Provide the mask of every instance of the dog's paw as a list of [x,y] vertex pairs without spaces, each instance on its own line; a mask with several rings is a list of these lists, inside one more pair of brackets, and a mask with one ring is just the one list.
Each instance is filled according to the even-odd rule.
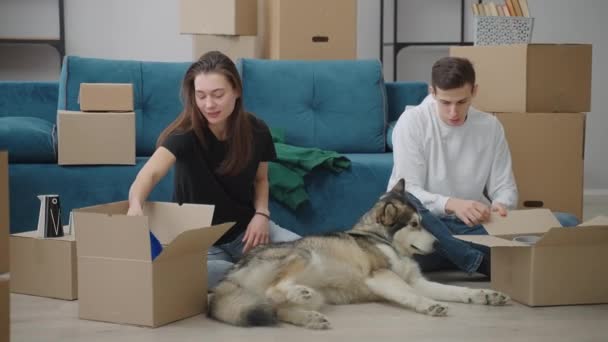
[[483,289],[478,290],[472,290],[474,291],[468,299],[469,304],[470,303],[486,305],[491,305],[498,306],[507,304],[510,300],[510,297],[500,292],[491,290]]
[[305,304],[312,300],[312,299],[315,294],[314,290],[306,286],[297,285],[290,288],[287,293],[287,297],[288,301],[298,304]]
[[305,320],[303,326],[306,328],[320,330],[327,329],[331,328],[330,322],[326,316],[316,311],[307,311],[305,314]]
[[416,312],[432,316],[446,316],[448,311],[448,306],[444,304],[432,301],[425,301],[416,306]]

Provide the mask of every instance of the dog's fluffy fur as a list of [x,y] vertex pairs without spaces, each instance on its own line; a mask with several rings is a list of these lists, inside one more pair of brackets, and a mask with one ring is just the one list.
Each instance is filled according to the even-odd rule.
[[211,317],[230,324],[243,326],[274,325],[279,321],[286,322],[312,329],[326,329],[330,327],[328,319],[318,311],[325,304],[343,304],[374,301],[389,301],[423,314],[434,316],[446,316],[448,308],[441,301],[449,301],[493,305],[504,305],[509,299],[506,295],[492,290],[445,285],[429,281],[423,277],[412,255],[431,253],[436,239],[421,226],[420,219],[414,208],[406,202],[404,181],[400,180],[392,190],[382,195],[375,205],[366,213],[352,229],[345,232],[306,237],[292,242],[257,246],[237,264],[211,294],[209,313]]

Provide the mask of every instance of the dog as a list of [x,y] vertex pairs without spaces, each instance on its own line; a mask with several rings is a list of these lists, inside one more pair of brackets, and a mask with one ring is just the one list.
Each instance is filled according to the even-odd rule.
[[510,299],[506,294],[486,289],[474,289],[431,282],[424,277],[412,256],[416,254],[430,254],[437,239],[424,229],[417,211],[406,201],[405,180],[400,180],[391,190],[383,194],[370,210],[364,214],[351,230],[305,237],[295,241],[257,246],[242,258],[210,294],[209,316],[214,319],[237,326],[268,326],[283,322],[312,329],[327,329],[331,327],[328,318],[319,311],[324,304],[345,304],[363,302],[389,301],[416,312],[432,316],[445,316],[449,308],[438,300],[490,305],[505,305]]

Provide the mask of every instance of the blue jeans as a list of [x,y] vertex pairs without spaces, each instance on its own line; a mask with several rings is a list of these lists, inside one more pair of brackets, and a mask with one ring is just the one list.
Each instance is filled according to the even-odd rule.
[[[408,201],[416,207],[422,219],[422,225],[437,238],[436,250],[433,254],[422,256],[417,254],[415,257],[423,271],[434,271],[444,269],[459,269],[468,273],[478,272],[490,276],[490,248],[485,246],[457,239],[452,235],[479,235],[488,234],[483,225],[468,226],[455,216],[436,216],[423,206],[421,202],[414,196],[408,193]],[[572,227],[579,224],[578,219],[573,215],[566,213],[556,212],[554,214],[562,226],[567,227]]]
[[[233,265],[241,259],[244,245],[242,241],[244,235],[244,231],[232,241],[221,245],[211,247],[208,251],[207,258],[208,280],[208,289],[213,289],[225,276]],[[272,221],[270,221],[269,230],[269,237],[271,242],[282,242],[295,240],[300,238],[300,236],[286,229],[281,227]]]

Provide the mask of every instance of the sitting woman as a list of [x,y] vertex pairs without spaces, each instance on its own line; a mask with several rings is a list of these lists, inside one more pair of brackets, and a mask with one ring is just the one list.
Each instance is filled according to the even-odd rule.
[[271,220],[268,205],[269,196],[268,161],[277,158],[269,128],[262,120],[244,111],[242,100],[242,82],[234,63],[222,53],[215,51],[205,54],[188,68],[182,83],[183,111],[160,135],[156,150],[140,171],[130,188],[128,215],[143,215],[142,205],[160,179],[175,165],[173,201],[181,203],[211,204],[215,206],[213,223],[236,222],[208,251],[208,286],[211,290],[222,279],[233,263],[237,262],[248,250],[260,244],[298,239],[298,235],[280,227]]

